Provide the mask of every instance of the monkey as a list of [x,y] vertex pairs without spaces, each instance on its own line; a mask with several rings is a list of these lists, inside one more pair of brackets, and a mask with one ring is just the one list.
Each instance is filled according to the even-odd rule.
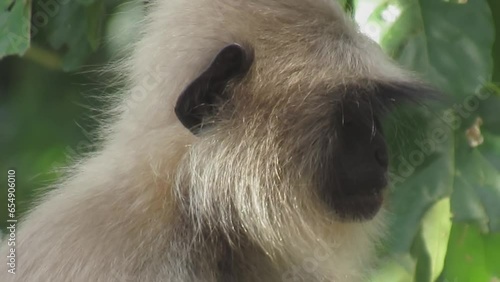
[[[8,273],[5,262],[1,265],[0,281],[83,281],[328,281],[353,282],[365,280],[374,261],[375,249],[385,234],[389,155],[381,121],[398,104],[423,98],[430,89],[416,75],[398,66],[372,41],[361,33],[336,0],[152,0],[149,4],[141,35],[131,56],[116,65],[116,70],[126,78],[125,94],[114,100],[101,130],[101,145],[96,151],[75,164],[66,177],[42,198],[20,224],[16,247],[16,275]],[[9,248],[5,243],[0,252],[5,257]]]

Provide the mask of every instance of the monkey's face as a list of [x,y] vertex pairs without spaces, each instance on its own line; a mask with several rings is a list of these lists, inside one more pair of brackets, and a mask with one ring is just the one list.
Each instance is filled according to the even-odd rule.
[[[210,65],[181,95],[176,106],[176,114],[184,126],[200,137],[200,142],[207,142],[209,136],[215,142],[223,142],[231,139],[230,146],[235,146],[238,150],[225,149],[233,152],[235,158],[255,158],[241,162],[250,164],[254,162],[278,171],[271,175],[266,171],[260,173],[277,185],[285,178],[302,183],[298,175],[308,179],[309,187],[296,189],[309,189],[308,197],[315,197],[335,212],[338,217],[344,220],[366,220],[375,216],[383,204],[383,192],[387,185],[388,151],[381,124],[381,120],[392,102],[415,94],[418,88],[406,83],[359,79],[340,84],[329,81],[323,85],[307,88],[302,81],[291,83],[287,79],[294,79],[293,75],[302,70],[296,70],[275,80],[268,83],[262,83],[271,73],[259,73],[253,52],[236,43],[222,49],[215,57]],[[232,166],[220,163],[219,165],[236,174],[245,174],[245,169],[254,169],[249,165],[236,164]],[[273,83],[282,84],[290,83],[279,93],[269,93]],[[229,159],[220,157],[221,163]],[[266,158],[274,159],[268,164]],[[302,74],[297,77],[308,77]]]
[[[394,102],[417,94],[419,87],[407,82],[387,81],[362,75],[358,77],[343,76],[335,71],[329,72],[325,64],[317,63],[324,68],[322,78],[311,82],[311,75],[315,68],[298,63],[290,65],[285,62],[287,55],[277,59],[262,58],[251,49],[232,43],[220,50],[206,70],[186,88],[178,100],[175,111],[179,119],[186,128],[199,137],[199,143],[211,144],[211,154],[198,159],[197,163],[216,158],[219,162],[201,166],[198,177],[205,177],[205,183],[222,183],[234,186],[226,189],[240,189],[249,191],[227,192],[228,196],[238,192],[246,195],[259,194],[264,205],[289,205],[285,208],[304,204],[296,198],[309,198],[308,204],[323,206],[342,220],[365,220],[373,218],[383,205],[384,191],[387,185],[388,150],[380,121]],[[266,202],[273,197],[296,202]],[[354,67],[337,60],[346,66],[346,75]],[[214,166],[219,167],[221,171],[213,170]],[[210,166],[211,170],[207,172],[206,166]]]

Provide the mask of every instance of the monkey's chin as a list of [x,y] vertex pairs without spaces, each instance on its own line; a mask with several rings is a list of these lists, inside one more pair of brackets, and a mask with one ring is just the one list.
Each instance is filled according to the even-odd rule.
[[375,192],[377,193],[362,195],[345,195],[336,199],[333,204],[333,207],[338,218],[342,221],[350,222],[355,221],[367,221],[373,219],[377,214],[380,210],[383,204],[384,196],[382,192]]

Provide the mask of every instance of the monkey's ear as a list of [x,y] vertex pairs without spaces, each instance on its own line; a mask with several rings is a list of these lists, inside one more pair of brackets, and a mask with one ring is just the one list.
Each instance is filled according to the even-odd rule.
[[178,118],[185,127],[195,134],[198,133],[205,119],[215,114],[218,106],[227,99],[226,87],[230,80],[241,77],[247,73],[253,61],[253,54],[242,46],[238,44],[230,44],[222,49],[214,58],[206,70],[201,73],[181,94],[175,106],[175,112]]

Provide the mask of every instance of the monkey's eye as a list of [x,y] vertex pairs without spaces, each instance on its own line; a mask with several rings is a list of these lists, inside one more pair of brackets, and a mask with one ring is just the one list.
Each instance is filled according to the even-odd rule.
[[227,86],[230,81],[244,75],[249,69],[253,60],[252,54],[239,44],[230,44],[222,49],[214,58],[206,70],[199,75],[181,94],[175,107],[175,113],[182,124],[194,134],[198,134],[205,121],[216,114],[217,107],[224,103],[228,99],[227,90]]

